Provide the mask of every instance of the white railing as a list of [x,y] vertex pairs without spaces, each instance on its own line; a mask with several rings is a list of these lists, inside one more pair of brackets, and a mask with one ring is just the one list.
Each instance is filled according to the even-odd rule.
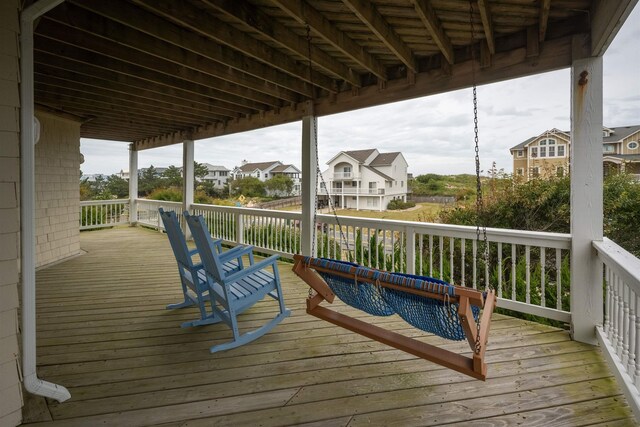
[[79,230],[85,230],[99,228],[110,227],[129,223],[129,199],[119,199],[117,200],[103,200],[81,201],[80,205]]
[[[317,217],[315,251],[317,256],[354,261],[366,266],[411,274],[426,275],[464,286],[485,289],[488,282],[496,290],[499,298],[499,307],[565,322],[570,322],[569,296],[570,292],[569,256],[571,239],[568,234],[534,232],[500,229],[487,229],[489,253],[487,263],[484,259],[483,243],[478,244],[475,227],[339,216],[320,214]],[[280,254],[284,259],[300,252],[301,242],[301,212],[295,212],[195,204],[191,206],[194,214],[203,214],[213,237],[231,244],[251,244],[260,252]],[[158,213],[159,207],[176,212],[182,222],[182,203],[136,199],[138,224],[162,230],[162,223]]]
[[[385,195],[385,189],[380,189],[374,188],[376,189],[363,188],[357,189],[359,188],[352,188],[330,187],[330,194],[335,195],[357,195],[355,194],[364,195]],[[320,189],[318,193],[323,195],[324,189]]]
[[359,179],[359,175],[352,172],[336,172],[332,175],[334,179]]
[[594,241],[593,245],[604,265],[605,301],[603,326],[597,326],[597,336],[604,354],[612,367],[625,394],[628,402],[638,419],[640,418],[640,259],[606,238],[602,241]]
[[349,217],[335,217],[331,215],[318,215],[318,230],[322,230],[316,246],[317,255],[330,258],[351,259],[362,265],[388,270],[435,277],[455,284],[484,289],[488,282],[497,291],[500,307],[565,322],[570,322],[569,294],[570,288],[569,269],[570,235],[566,234],[535,232],[500,229],[487,229],[487,238],[489,249],[488,264],[482,255],[483,243],[478,247],[475,227]]
[[182,214],[183,209],[181,202],[162,201],[146,199],[136,199],[137,223],[144,226],[154,228],[158,230],[165,230],[159,214],[158,208],[162,207],[165,211],[175,211],[182,226],[184,226],[184,220]]

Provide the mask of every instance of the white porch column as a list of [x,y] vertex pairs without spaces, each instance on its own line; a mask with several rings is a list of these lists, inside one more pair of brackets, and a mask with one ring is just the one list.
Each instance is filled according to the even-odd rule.
[[595,326],[603,322],[603,275],[602,264],[598,259],[592,244],[592,240],[603,240],[603,162],[602,158],[603,96],[603,57],[590,57],[573,61],[571,72],[571,154],[570,159],[571,187],[571,291],[572,335],[574,340],[592,344],[596,344]]
[[[183,145],[183,211],[190,211],[194,198],[194,140],[184,140]],[[185,223],[183,226],[185,235],[187,239],[191,237],[188,228]]]
[[135,225],[138,219],[137,212],[137,203],[136,201],[138,197],[138,153],[133,144],[130,144],[129,149],[129,199],[130,203],[129,210],[129,221],[130,225]]
[[302,179],[301,188],[302,210],[301,239],[301,249],[302,255],[309,256],[313,256],[312,249],[313,231],[314,223],[313,225],[315,206],[315,189],[317,185],[317,172],[316,129],[316,119],[312,116],[305,116],[302,120]]

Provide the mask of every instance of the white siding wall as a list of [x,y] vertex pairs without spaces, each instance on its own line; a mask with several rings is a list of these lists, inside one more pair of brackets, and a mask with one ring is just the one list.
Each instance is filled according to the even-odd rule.
[[15,426],[21,422],[22,395],[18,371],[19,356],[18,343],[18,277],[19,255],[19,94],[18,78],[19,74],[18,47],[19,17],[18,12],[19,0],[5,0],[0,3],[0,397],[0,426]]
[[42,266],[76,254],[80,251],[79,234],[79,185],[80,123],[39,112],[35,114],[41,122],[41,134],[35,150],[36,188],[36,248],[37,266]]

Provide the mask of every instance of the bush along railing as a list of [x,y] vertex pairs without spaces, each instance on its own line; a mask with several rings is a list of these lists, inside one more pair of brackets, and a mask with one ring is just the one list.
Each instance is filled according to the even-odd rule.
[[141,225],[159,230],[165,230],[159,214],[158,208],[162,207],[166,211],[175,211],[183,229],[185,225],[182,213],[183,210],[181,202],[175,202],[144,199],[136,199],[137,215],[137,223]]
[[93,200],[91,201],[84,201],[80,202],[80,211],[79,226],[80,230],[84,230],[109,227],[126,224],[129,224],[129,200]]
[[618,380],[637,419],[640,419],[640,260],[630,253],[606,237],[603,241],[592,242],[599,258],[604,263],[604,283],[605,301],[603,325],[597,327],[597,336],[601,347]]

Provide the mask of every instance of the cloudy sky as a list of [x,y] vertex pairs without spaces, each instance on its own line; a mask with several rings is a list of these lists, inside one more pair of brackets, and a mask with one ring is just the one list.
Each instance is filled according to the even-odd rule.
[[[381,152],[401,150],[409,164],[409,171],[415,175],[427,173],[447,174],[474,173],[472,93],[470,89],[319,118],[319,153],[321,166],[339,151],[378,148]],[[509,148],[532,136],[538,135],[551,128],[570,129],[570,106],[569,73],[569,69],[478,87],[480,150],[483,171],[487,170],[494,161],[509,174],[513,171]],[[636,6],[604,57],[604,125],[611,127],[640,124],[640,7]],[[195,142],[195,161],[223,165],[231,169],[245,159],[252,162],[276,160],[300,166],[301,122]],[[128,168],[127,143],[81,139],[81,150],[86,160],[81,168],[84,174],[98,173],[111,174]],[[140,151],[138,167],[180,165],[182,157],[181,144],[169,147]]]

